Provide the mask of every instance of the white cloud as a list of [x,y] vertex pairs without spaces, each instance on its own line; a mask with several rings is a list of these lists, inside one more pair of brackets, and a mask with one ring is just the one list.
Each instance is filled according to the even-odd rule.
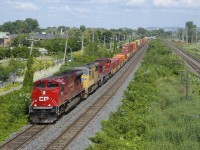
[[132,5],[137,6],[145,3],[146,0],[92,0],[92,2],[97,3],[95,2],[106,4],[114,4],[118,3]]
[[200,1],[198,0],[154,0],[154,5],[158,7],[162,7],[173,8],[196,8],[200,7]]
[[124,2],[128,0],[91,0],[94,2],[105,3],[103,4],[115,3]]
[[[68,6],[66,5],[62,7],[60,7],[60,10],[67,11],[65,12],[72,11],[72,9]],[[58,9],[59,11],[59,8]]]
[[59,3],[61,1],[59,0],[43,0],[43,2],[52,3]]
[[145,0],[127,0],[127,5],[134,6],[139,6],[145,4]]
[[80,7],[76,7],[75,9],[74,7],[74,12],[79,13],[86,13],[91,11],[87,8]]
[[50,12],[62,12],[77,13],[85,13],[91,11],[87,8],[79,7],[73,7],[66,5],[61,7],[57,6],[50,6],[49,9]]
[[38,9],[37,6],[32,3],[28,2],[21,2],[7,1],[7,2],[11,7],[23,10],[37,10]]

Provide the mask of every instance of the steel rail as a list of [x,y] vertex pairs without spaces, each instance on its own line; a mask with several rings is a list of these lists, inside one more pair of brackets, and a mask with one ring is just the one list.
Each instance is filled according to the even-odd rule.
[[100,111],[110,100],[117,91],[121,86],[138,63],[142,58],[147,48],[148,43],[137,52],[140,53],[135,59],[132,58],[123,68],[125,67],[124,72],[122,72],[120,76],[115,80],[118,82],[114,82],[109,85],[109,87],[107,87],[108,90],[100,96],[100,98],[84,113],[77,119],[74,123],[67,127],[65,131],[51,143],[47,146],[45,150],[59,150],[66,149],[69,145],[82,131],[89,123]]
[[31,125],[31,126],[12,139],[7,142],[1,146],[0,145],[0,150],[16,150],[21,148],[25,145],[32,140],[34,140],[38,134],[38,137],[40,133],[50,125]]

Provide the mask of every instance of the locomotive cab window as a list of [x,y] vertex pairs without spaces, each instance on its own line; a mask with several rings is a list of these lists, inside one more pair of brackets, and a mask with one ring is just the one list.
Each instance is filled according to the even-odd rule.
[[104,71],[103,70],[103,66],[99,66],[100,72]]
[[56,83],[49,82],[47,85],[47,87],[51,88],[56,87],[58,87],[58,84]]
[[84,69],[83,74],[88,76],[89,74],[89,73],[86,69],[85,71]]
[[45,83],[43,82],[39,82],[41,83],[37,83],[36,86],[38,88],[44,88],[45,87]]
[[76,85],[82,84],[81,83],[81,78],[80,77],[76,79]]
[[60,88],[61,89],[59,90],[64,91],[64,87],[61,83]]

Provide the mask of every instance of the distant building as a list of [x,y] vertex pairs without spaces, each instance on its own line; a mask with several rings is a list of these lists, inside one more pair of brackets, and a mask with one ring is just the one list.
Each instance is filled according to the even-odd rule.
[[40,48],[38,49],[39,51],[42,55],[47,54],[48,54],[48,51],[44,48]]
[[7,46],[9,42],[10,44],[11,41],[11,36],[9,32],[0,32],[0,46]]

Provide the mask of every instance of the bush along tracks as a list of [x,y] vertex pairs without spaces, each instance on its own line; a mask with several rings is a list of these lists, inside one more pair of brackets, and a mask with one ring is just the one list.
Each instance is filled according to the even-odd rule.
[[186,76],[184,71],[186,68],[180,58],[174,56],[170,50],[159,40],[153,40],[149,45],[148,51],[144,58],[142,65],[135,75],[135,78],[130,82],[128,87],[124,93],[123,104],[119,107],[117,111],[110,114],[109,120],[102,121],[102,131],[98,132],[95,137],[90,138],[93,143],[86,150],[97,149],[153,149],[172,149],[170,150],[178,149],[182,150],[187,149],[200,149],[200,112],[199,114],[200,106],[200,80],[194,74],[190,73],[189,78],[189,96],[187,101],[185,97],[185,90]]
[[[29,124],[29,114],[28,114],[30,102],[31,92],[33,84],[33,79],[34,67],[33,65],[34,61],[32,56],[29,56],[29,58],[27,62],[27,71],[23,82],[23,86],[20,90],[11,92],[7,94],[0,96],[0,143],[1,143],[7,139],[11,133],[18,131],[24,126]],[[69,69],[82,65],[89,62],[93,61],[98,58],[102,57],[112,57],[113,54],[106,50],[102,50],[101,48],[98,48],[98,45],[93,43],[89,45],[88,46],[81,57],[81,53],[76,54],[73,58],[73,62],[69,63],[65,63],[61,68],[60,71],[62,72]],[[119,51],[115,51],[115,53],[119,53],[120,49]],[[12,134],[11,137],[12,139]]]

